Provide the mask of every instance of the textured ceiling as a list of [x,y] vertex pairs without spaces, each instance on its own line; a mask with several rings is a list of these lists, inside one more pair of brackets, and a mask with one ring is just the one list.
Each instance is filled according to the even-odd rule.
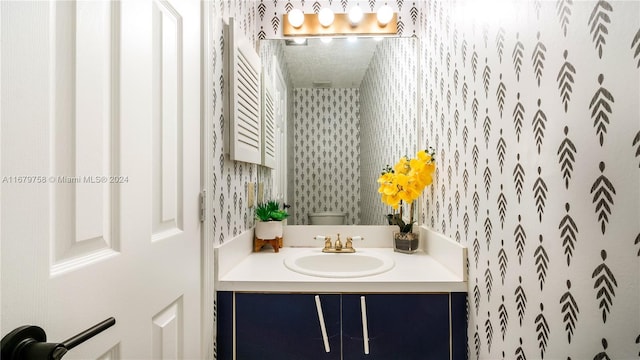
[[[342,38],[333,40],[329,43],[323,43],[317,38],[309,38],[307,46],[284,46],[284,53],[294,88],[326,87],[343,88],[350,88],[359,87],[376,47],[379,42],[370,38],[359,38],[354,41]],[[330,85],[314,86],[314,82],[319,83],[330,82]]]

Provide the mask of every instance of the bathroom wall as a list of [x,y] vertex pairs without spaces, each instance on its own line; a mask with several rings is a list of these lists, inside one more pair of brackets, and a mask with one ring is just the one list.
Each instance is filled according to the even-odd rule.
[[[208,196],[210,207],[210,214],[214,220],[210,230],[216,245],[253,227],[255,223],[253,208],[247,207],[247,183],[264,183],[265,199],[271,192],[271,169],[257,165],[229,160],[228,150],[224,148],[224,125],[227,120],[224,118],[223,105],[227,99],[222,89],[223,68],[223,58],[225,47],[223,40],[223,24],[230,17],[234,18],[238,28],[254,45],[261,58],[264,71],[271,77],[273,57],[276,57],[286,81],[289,82],[289,75],[283,55],[283,49],[275,44],[264,46],[266,51],[261,51],[257,33],[257,1],[246,0],[242,1],[212,1],[206,2],[212,18],[209,40],[211,52],[208,56],[208,68],[211,72],[211,93],[207,95],[211,100],[207,105],[208,118],[213,119],[213,124],[208,124],[213,132],[211,148],[212,152],[206,155],[214,170],[208,188],[213,190]],[[288,112],[290,119],[293,115],[293,107],[290,101]],[[257,198],[257,186],[254,190],[254,198]],[[292,89],[289,93],[290,100],[293,95]]]
[[[389,1],[393,7],[401,3],[407,25],[415,16],[417,36],[421,39],[421,90],[424,133],[420,145],[437,147],[439,169],[434,184],[425,193],[423,222],[469,247],[469,351],[471,359],[628,359],[640,357],[640,226],[637,219],[640,212],[640,116],[638,108],[640,26],[638,2],[604,1],[437,1],[421,2]],[[273,37],[274,15],[290,2],[270,0],[256,1],[207,2],[216,16],[210,65],[214,71],[214,101],[209,104],[214,115],[213,178],[210,185],[215,222],[211,230],[217,244],[254,225],[252,212],[246,208],[246,182],[257,180],[260,167],[228,161],[222,149],[222,96],[219,78],[222,72],[221,18],[233,15],[241,19],[243,29],[251,38]],[[368,1],[379,7],[383,0]],[[332,6],[343,6],[335,0]]]
[[403,155],[415,156],[417,137],[415,129],[417,122],[417,39],[386,39],[378,45],[359,89],[296,89],[294,96],[295,101],[294,130],[294,163],[299,165],[294,170],[294,220],[296,224],[308,224],[307,213],[319,211],[341,211],[347,213],[347,224],[386,224],[385,215],[392,210],[380,201],[376,179],[387,164],[393,165]]
[[379,43],[360,87],[360,143],[359,154],[361,154],[360,169],[361,216],[362,224],[383,224],[387,222],[385,215],[391,212],[391,208],[382,203],[378,191],[379,185],[376,181],[385,165],[393,165],[403,156],[415,157],[417,137],[416,130],[418,110],[417,105],[417,66],[418,52],[417,39],[387,39]]
[[424,223],[469,247],[469,359],[634,359],[640,357],[640,221],[640,3],[625,1],[434,1],[420,3],[422,111],[427,143],[437,148],[438,169],[434,183],[424,200]]
[[[225,52],[225,45],[223,39],[223,22],[230,17],[234,17],[239,30],[256,44],[256,2],[248,0],[242,1],[208,1],[203,3],[206,18],[204,23],[207,28],[205,39],[209,53],[205,54],[205,67],[202,80],[207,82],[204,105],[204,128],[210,135],[209,151],[205,156],[205,164],[210,175],[206,180],[207,198],[205,241],[202,247],[204,268],[211,270],[203,275],[203,305],[206,327],[202,330],[205,338],[216,339],[215,293],[213,282],[215,277],[213,259],[214,247],[253,227],[254,223],[253,209],[247,206],[248,193],[246,184],[269,178],[270,170],[254,164],[231,161],[228,155],[228,150],[224,148],[224,122],[223,105],[227,99],[223,91],[223,56]],[[215,358],[216,346],[215,342],[205,344],[205,353],[207,358]]]
[[213,120],[211,127],[213,143],[210,147],[212,152],[207,155],[213,167],[213,171],[208,187],[210,191],[208,198],[211,207],[208,215],[213,216],[212,228],[208,229],[209,234],[213,234],[213,241],[217,244],[233,237],[250,228],[254,225],[254,218],[253,209],[247,206],[248,193],[247,188],[249,182],[256,183],[270,178],[270,170],[254,164],[232,161],[228,158],[228,150],[224,148],[224,124],[226,120],[223,113],[223,105],[226,100],[222,87],[224,46],[223,39],[223,22],[233,16],[240,31],[257,46],[256,33],[257,14],[255,1],[224,1],[206,3],[212,13],[212,17],[209,42],[212,53],[208,54],[209,58],[207,66],[212,73],[211,79],[213,83],[209,97],[211,101],[207,105],[208,118]]
[[296,88],[293,95],[294,111],[293,123],[294,141],[293,151],[295,167],[293,177],[294,196],[292,205],[295,224],[309,224],[307,214],[314,212],[334,211],[347,213],[346,224],[360,224],[360,171],[359,148],[360,137],[359,126],[359,90],[347,88],[343,89],[331,88]]

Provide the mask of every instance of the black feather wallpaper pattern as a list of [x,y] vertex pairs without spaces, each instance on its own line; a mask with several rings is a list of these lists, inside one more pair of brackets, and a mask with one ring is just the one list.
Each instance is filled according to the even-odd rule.
[[[413,38],[385,39],[377,47],[359,88],[343,89],[294,89],[294,116],[292,125],[294,130],[294,162],[298,165],[294,170],[295,181],[292,201],[296,224],[308,224],[307,215],[312,212],[337,211],[346,213],[346,224],[384,225],[387,221],[385,216],[391,209],[380,201],[376,179],[387,164],[393,165],[403,155],[415,156],[416,133],[406,130],[415,128],[417,123],[417,40]],[[401,68],[396,64],[405,64]]]
[[[640,2],[607,0],[592,1],[558,0],[495,1],[473,0],[386,1],[374,0],[358,3],[375,8],[386,2],[401,12],[404,36],[416,36],[420,41],[420,77],[422,146],[435,146],[438,164],[434,184],[426,190],[421,205],[424,210],[421,222],[468,247],[469,359],[640,359]],[[219,131],[213,157],[220,159],[215,168],[215,235],[220,243],[254,225],[250,211],[244,210],[246,182],[256,180],[262,168],[225,160]],[[220,19],[230,15],[237,17],[252,40],[278,37],[279,22],[274,15],[302,1],[259,0],[255,1],[227,1],[218,6]],[[223,44],[214,37],[215,70],[221,74]],[[221,111],[222,99],[219,93],[213,106],[222,126]],[[346,7],[353,2],[332,0],[331,7]],[[325,1],[304,1],[304,6],[313,9]]]
[[421,2],[419,33],[422,45],[423,127],[428,129],[425,141],[437,147],[439,166],[433,188],[423,200],[424,223],[469,247],[469,359],[636,359],[640,357],[640,245],[640,172],[638,167],[640,116],[640,75],[638,59],[640,52],[640,3],[621,1],[437,1]]
[[[211,22],[212,27],[209,31],[208,42],[209,60],[207,65],[212,74],[212,82],[209,97],[214,101],[205,105],[214,120],[211,149],[210,153],[206,155],[214,165],[207,188],[207,203],[212,205],[208,210],[208,214],[213,220],[210,227],[207,231],[213,234],[213,238],[217,245],[252,228],[254,224],[254,218],[253,209],[248,207],[248,183],[261,181],[269,179],[270,170],[258,165],[229,160],[228,149],[224,149],[224,127],[225,121],[223,108],[226,98],[223,89],[223,59],[225,48],[223,35],[224,23],[229,17],[233,17],[239,30],[251,41],[257,45],[255,34],[257,15],[254,1],[216,1],[207,3],[215,20]],[[270,189],[270,181],[265,186]]]
[[293,197],[291,201],[296,225],[310,224],[308,214],[318,212],[338,212],[346,214],[345,224],[360,224],[360,176],[359,151],[360,138],[359,109],[360,92],[358,88],[295,88],[293,97],[294,115],[292,123],[294,133],[293,150],[295,167],[293,173]]
[[385,165],[393,165],[403,156],[415,157],[417,141],[416,125],[419,110],[417,106],[418,84],[416,77],[418,73],[418,40],[414,38],[403,38],[401,39],[386,39],[378,45],[361,84],[360,132],[361,136],[360,151],[361,156],[360,177],[360,196],[361,224],[374,224],[383,225],[387,223],[385,215],[391,211],[390,207],[382,203],[378,189],[379,185],[376,181]]

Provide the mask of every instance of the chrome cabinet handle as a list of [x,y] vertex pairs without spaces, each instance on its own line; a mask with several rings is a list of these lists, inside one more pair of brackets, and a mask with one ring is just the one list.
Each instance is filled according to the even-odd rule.
[[317,311],[318,317],[319,319],[322,336],[325,349],[325,352],[329,353],[330,351],[330,347],[327,334],[322,308],[319,295],[315,295],[315,300]]
[[41,328],[37,326],[29,325],[18,327],[2,338],[0,347],[1,351],[0,356],[3,360],[40,360],[45,359],[58,360],[62,358],[68,351],[98,334],[102,332],[116,323],[115,318],[111,317],[83,331],[60,343],[46,343],[46,332]]
[[365,296],[361,296],[360,298],[361,306],[362,326],[363,330],[363,340],[364,354],[368,355],[369,353],[369,343],[368,326],[367,313]]

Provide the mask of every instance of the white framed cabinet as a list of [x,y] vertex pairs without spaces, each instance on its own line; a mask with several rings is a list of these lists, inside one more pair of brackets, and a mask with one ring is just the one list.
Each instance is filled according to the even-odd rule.
[[467,338],[466,293],[371,293],[363,294],[261,293],[227,292],[218,292],[218,333],[217,340],[218,360],[234,359],[234,349],[238,360],[297,359],[334,359],[338,360],[367,359],[385,360],[440,359],[462,360],[467,358]]

